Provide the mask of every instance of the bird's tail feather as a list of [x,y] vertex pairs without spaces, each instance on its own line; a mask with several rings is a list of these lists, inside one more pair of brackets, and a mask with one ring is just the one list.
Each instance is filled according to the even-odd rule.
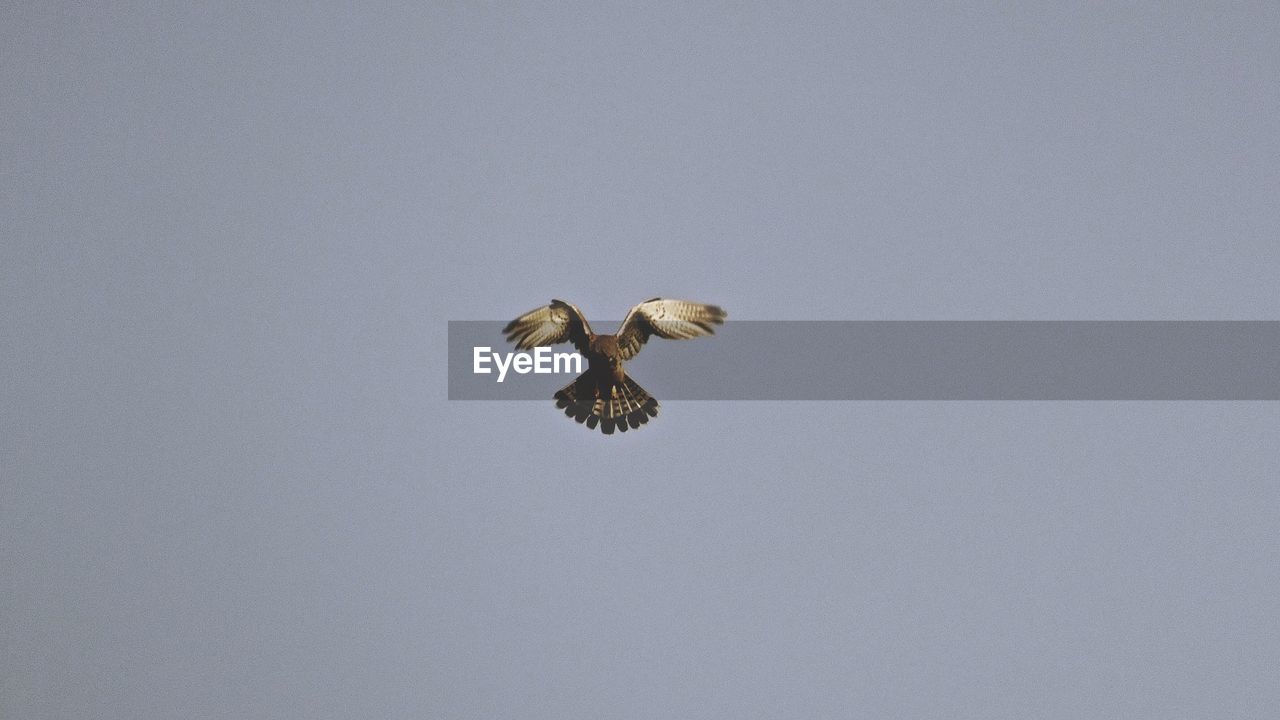
[[658,415],[659,404],[652,396],[625,374],[622,382],[603,389],[586,372],[555,394],[556,405],[577,422],[595,430],[598,425],[604,434],[612,434],[615,429],[623,432],[636,428],[648,422],[649,418]]

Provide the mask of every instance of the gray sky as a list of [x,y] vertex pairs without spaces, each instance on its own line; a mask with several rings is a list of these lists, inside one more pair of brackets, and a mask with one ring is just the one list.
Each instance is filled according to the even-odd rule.
[[381,7],[7,3],[0,18],[0,714],[9,718],[240,718],[1261,717],[1278,708],[1280,406],[1273,403],[671,403],[643,430],[610,439],[582,430],[546,404],[446,402],[446,319],[502,320],[558,296],[605,320],[656,294],[716,302],[740,319],[1280,319],[1280,11],[1274,3],[929,6],[610,4]]

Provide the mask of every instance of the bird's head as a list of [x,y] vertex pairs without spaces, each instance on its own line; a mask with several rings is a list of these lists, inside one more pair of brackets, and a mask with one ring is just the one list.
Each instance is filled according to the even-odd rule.
[[595,349],[608,363],[611,367],[618,365],[619,348],[615,337],[610,335],[598,336],[595,345]]

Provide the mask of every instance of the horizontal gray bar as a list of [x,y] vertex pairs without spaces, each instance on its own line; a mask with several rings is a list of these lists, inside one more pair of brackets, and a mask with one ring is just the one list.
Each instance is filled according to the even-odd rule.
[[[626,367],[633,379],[661,400],[1280,400],[1280,321],[730,321],[710,337],[677,342],[654,337]],[[450,321],[449,326],[449,398],[459,400],[546,400],[575,375],[508,372],[500,384],[495,374],[473,373],[473,348],[484,345],[504,354],[515,350],[502,336],[502,321]],[[592,323],[597,331],[611,332],[617,323]],[[573,352],[568,344],[554,347],[557,352]]]

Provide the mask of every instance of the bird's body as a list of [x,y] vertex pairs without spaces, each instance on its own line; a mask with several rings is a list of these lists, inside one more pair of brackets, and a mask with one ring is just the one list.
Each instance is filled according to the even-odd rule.
[[589,345],[590,350],[586,356],[590,367],[599,367],[602,374],[608,374],[614,382],[620,382],[625,375],[625,371],[619,350],[616,335],[601,335],[592,337]]
[[555,394],[556,404],[569,416],[593,429],[598,425],[605,434],[638,427],[658,414],[658,402],[626,374],[624,362],[637,354],[651,334],[675,340],[713,334],[712,325],[722,323],[726,315],[719,307],[684,301],[655,298],[633,307],[614,335],[596,335],[575,306],[559,300],[524,314],[506,326],[503,333],[521,349],[570,341],[588,362],[588,370]]

